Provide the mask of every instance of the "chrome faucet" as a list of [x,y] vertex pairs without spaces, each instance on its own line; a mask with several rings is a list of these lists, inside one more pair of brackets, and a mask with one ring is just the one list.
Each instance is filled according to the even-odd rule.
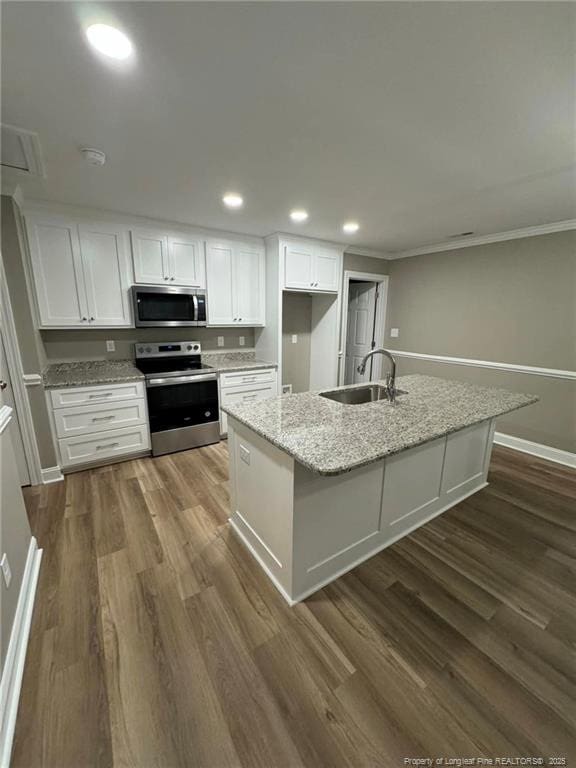
[[373,349],[364,357],[357,370],[360,375],[364,375],[366,368],[367,361],[373,356],[377,354],[381,354],[389,359],[391,363],[391,370],[385,379],[385,383],[387,396],[391,403],[394,403],[396,398],[396,389],[395,385],[396,373],[396,360],[388,350],[381,348]]

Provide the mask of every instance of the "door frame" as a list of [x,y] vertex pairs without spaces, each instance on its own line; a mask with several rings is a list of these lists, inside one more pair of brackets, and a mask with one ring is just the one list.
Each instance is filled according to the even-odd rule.
[[16,411],[18,418],[24,451],[31,485],[37,485],[42,483],[42,471],[31,411],[24,381],[24,373],[18,344],[11,303],[2,259],[0,253],[0,312],[1,324],[3,332],[2,337],[4,345],[7,366],[10,377]]
[[[389,275],[346,270],[343,274],[341,308],[340,331],[340,349],[338,355],[339,360],[338,377],[338,386],[345,385],[345,366],[344,362],[346,349],[349,294],[349,287],[352,280],[377,283],[378,299],[376,307],[375,330],[375,337],[376,347],[383,347],[385,338],[385,327],[388,298]],[[373,380],[381,377],[381,360],[377,360],[377,365],[373,373]]]

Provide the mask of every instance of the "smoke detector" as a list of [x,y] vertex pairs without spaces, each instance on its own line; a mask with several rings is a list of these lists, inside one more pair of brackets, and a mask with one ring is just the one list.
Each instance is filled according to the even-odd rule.
[[106,156],[104,152],[100,150],[93,148],[81,148],[80,151],[86,162],[92,165],[97,166],[103,166],[106,161]]

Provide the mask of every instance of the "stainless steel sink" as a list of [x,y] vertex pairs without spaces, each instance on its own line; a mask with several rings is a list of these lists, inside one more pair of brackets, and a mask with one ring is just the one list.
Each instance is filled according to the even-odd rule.
[[[348,405],[359,404],[388,399],[386,387],[376,384],[372,384],[367,386],[329,392],[320,393],[320,396]],[[398,389],[396,395],[405,394],[407,393]]]

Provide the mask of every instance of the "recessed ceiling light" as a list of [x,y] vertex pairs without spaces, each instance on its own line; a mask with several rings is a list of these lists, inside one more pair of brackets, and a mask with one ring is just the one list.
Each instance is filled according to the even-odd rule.
[[129,38],[122,32],[114,27],[103,24],[93,24],[87,28],[86,35],[91,45],[102,54],[115,59],[125,59],[129,57],[133,50],[133,46]]
[[225,205],[230,208],[238,208],[242,207],[243,203],[243,198],[239,194],[233,193],[228,193],[223,196],[222,200]]
[[342,228],[344,232],[348,234],[352,234],[356,233],[359,229],[359,225],[357,222],[353,221],[349,221],[344,223]]
[[290,217],[293,222],[300,223],[305,222],[308,218],[308,212],[303,209],[295,209],[290,212]]

